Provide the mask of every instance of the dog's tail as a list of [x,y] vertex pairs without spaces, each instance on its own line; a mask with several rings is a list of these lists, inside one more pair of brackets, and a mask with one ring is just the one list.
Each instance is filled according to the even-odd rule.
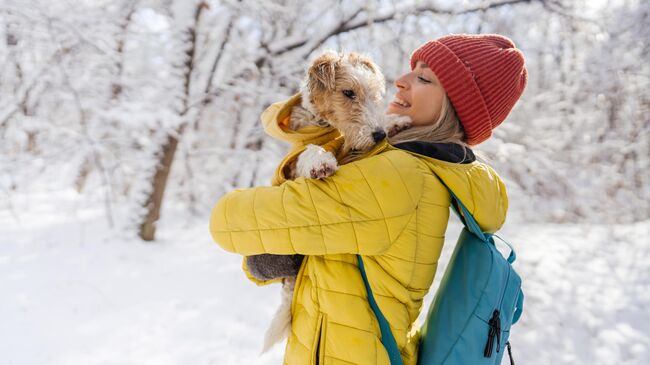
[[295,284],[295,277],[284,279],[281,295],[281,304],[274,316],[267,331],[266,331],[262,353],[267,352],[271,347],[285,338],[287,338],[291,329],[291,306]]

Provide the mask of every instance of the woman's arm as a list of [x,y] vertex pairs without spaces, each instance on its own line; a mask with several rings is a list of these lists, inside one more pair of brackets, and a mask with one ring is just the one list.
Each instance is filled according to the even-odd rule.
[[342,166],[334,176],[320,180],[299,178],[294,181],[288,181],[279,186],[236,190],[223,196],[213,209],[210,221],[210,230],[214,240],[226,250],[244,255],[251,255],[264,253],[316,255],[346,253],[369,255],[379,254],[386,251],[413,218],[421,194],[423,175],[418,169],[417,159],[401,151],[391,150],[381,154]]

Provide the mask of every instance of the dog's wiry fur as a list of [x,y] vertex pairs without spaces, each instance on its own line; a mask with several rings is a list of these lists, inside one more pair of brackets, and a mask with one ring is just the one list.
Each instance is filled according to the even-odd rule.
[[[385,115],[383,99],[385,88],[384,76],[376,65],[367,57],[354,53],[340,54],[333,52],[326,52],[313,61],[308,70],[301,89],[302,105],[293,107],[289,125],[290,129],[295,130],[312,125],[323,127],[331,126],[339,130],[345,139],[339,151],[330,152],[318,145],[308,145],[295,161],[289,162],[287,177],[292,180],[297,177],[322,178],[333,175],[338,168],[339,163],[349,163],[369,151],[377,142],[410,126],[410,118],[396,115]],[[246,257],[246,263],[251,274],[261,280],[283,277],[282,301],[265,336],[264,352],[289,334],[291,326],[291,304],[296,278],[302,259],[301,255],[289,256],[265,254]]]
[[378,67],[367,57],[354,53],[342,55],[332,52],[327,52],[316,59],[309,69],[306,84],[307,95],[303,86],[303,106],[314,114],[327,121],[330,125],[339,130],[346,138],[339,156],[347,156],[352,150],[364,152],[370,149],[377,142],[373,137],[373,133],[385,133],[385,120],[383,98],[385,91],[385,83],[384,78]]

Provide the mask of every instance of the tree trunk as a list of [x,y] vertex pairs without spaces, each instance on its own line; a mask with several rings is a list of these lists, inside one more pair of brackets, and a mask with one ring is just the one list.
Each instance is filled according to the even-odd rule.
[[[183,121],[175,131],[167,136],[167,139],[162,147],[162,153],[153,178],[152,185],[152,189],[143,205],[147,212],[140,225],[139,230],[139,236],[146,241],[153,241],[155,238],[155,225],[159,218],[165,189],[179,141],[188,122]],[[181,120],[185,119],[189,110],[189,102],[191,91],[192,74],[194,70],[199,26],[202,11],[210,6],[205,2],[200,2],[197,5],[194,15],[194,24],[186,32],[189,45],[185,53],[186,57],[183,66],[183,109],[179,114]]]
[[[153,177],[152,186],[152,190],[144,204],[147,213],[139,227],[139,235],[143,240],[148,241],[154,240],[155,236],[156,223],[159,218],[163,197],[171,167],[178,144],[178,140],[175,136],[170,134],[162,148],[162,152],[160,162],[157,166],[156,171]],[[180,129],[178,135],[182,133]]]

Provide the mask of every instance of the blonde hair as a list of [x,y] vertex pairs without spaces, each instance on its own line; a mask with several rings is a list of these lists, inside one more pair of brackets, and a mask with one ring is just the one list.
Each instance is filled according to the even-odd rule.
[[459,144],[464,147],[470,147],[464,142],[465,134],[462,125],[447,95],[443,94],[442,104],[440,114],[437,120],[433,123],[429,125],[409,128],[393,136],[388,139],[391,144],[413,141],[421,141],[437,143],[454,143]]

